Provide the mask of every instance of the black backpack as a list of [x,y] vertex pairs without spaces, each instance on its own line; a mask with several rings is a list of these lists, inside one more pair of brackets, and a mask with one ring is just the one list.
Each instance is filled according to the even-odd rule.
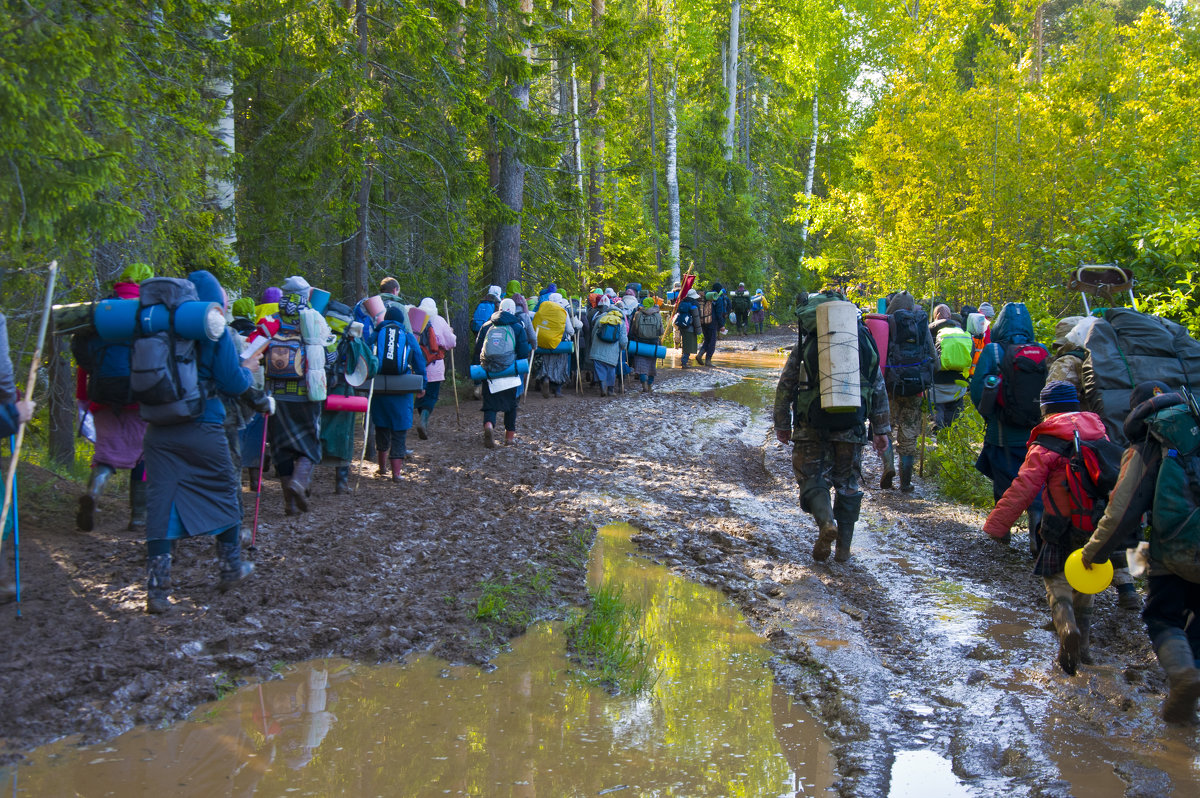
[[902,309],[889,314],[889,326],[888,355],[884,370],[887,389],[896,396],[905,397],[920,395],[933,385],[937,362],[936,353],[930,345],[927,315],[922,308],[912,310]]
[[[198,345],[196,341],[176,336],[173,320],[167,331],[136,337],[132,343],[130,365],[130,384],[132,399],[140,404],[140,416],[151,425],[162,426],[184,423],[199,417],[204,412],[207,396],[201,385],[198,372]],[[182,302],[199,300],[195,288],[190,281],[177,278],[155,277],[141,283],[140,302],[142,307],[159,304],[166,306],[172,315]]]
[[1041,422],[1040,394],[1045,384],[1048,368],[1049,351],[1043,346],[1035,342],[1019,344],[1006,345],[1000,364],[1001,390],[997,404],[997,412],[1002,423],[1018,428],[1031,429]]
[[386,321],[377,328],[376,351],[380,365],[377,373],[385,375],[400,375],[408,373],[410,369],[409,364],[407,334],[402,325],[392,321]]

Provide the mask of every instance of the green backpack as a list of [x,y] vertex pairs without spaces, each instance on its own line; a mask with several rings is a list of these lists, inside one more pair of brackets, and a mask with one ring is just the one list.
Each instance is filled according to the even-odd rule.
[[953,327],[945,327],[938,332],[936,339],[936,344],[940,360],[939,369],[944,371],[966,372],[972,365],[974,344],[971,336],[963,330]]
[[830,412],[821,408],[818,348],[817,343],[817,307],[829,301],[846,301],[840,293],[833,291],[808,294],[807,301],[796,309],[799,333],[797,345],[800,349],[804,365],[803,372],[797,382],[797,392],[793,405],[793,419],[817,428],[835,431],[847,430],[863,424],[870,412],[875,381],[879,368],[879,357],[873,336],[860,317],[858,324],[860,363],[860,405],[856,412]]
[[1188,403],[1170,406],[1156,414],[1146,422],[1151,435],[1161,443],[1163,449],[1162,460],[1154,491],[1151,520],[1150,556],[1176,575],[1191,582],[1200,583],[1200,423],[1190,410]]

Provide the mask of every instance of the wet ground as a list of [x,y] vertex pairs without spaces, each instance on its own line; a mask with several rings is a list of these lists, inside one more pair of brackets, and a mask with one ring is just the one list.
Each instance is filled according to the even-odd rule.
[[877,490],[878,460],[867,455],[867,497],[851,563],[814,564],[809,554],[816,530],[798,508],[789,450],[769,436],[769,403],[787,334],[725,341],[713,368],[664,369],[655,393],[525,400],[517,447],[481,448],[478,403],[464,402],[460,430],[452,407],[434,414],[429,442],[412,440],[407,482],[396,485],[367,474],[355,496],[333,496],[331,472],[322,472],[314,512],[297,519],[283,518],[277,484],[268,485],[255,559],[260,569],[242,591],[219,596],[211,546],[196,540],[180,546],[174,614],[159,619],[143,615],[142,546],[124,530],[123,502],[108,502],[97,533],[79,535],[71,523],[76,487],[26,474],[23,507],[24,619],[0,607],[0,733],[10,762],[46,740],[73,732],[94,743],[140,723],[161,724],[242,683],[270,679],[289,664],[328,656],[369,663],[429,654],[455,663],[504,665],[502,650],[523,624],[480,624],[473,617],[482,582],[519,581],[532,573],[554,574],[531,608],[533,617],[553,618],[583,599],[586,570],[582,552],[592,529],[614,520],[631,522],[639,550],[687,578],[723,590],[765,640],[780,695],[794,694],[823,723],[835,756],[834,790],[843,795],[1200,795],[1197,731],[1166,728],[1156,715],[1165,685],[1136,614],[1118,609],[1111,592],[1098,597],[1093,649],[1098,663],[1069,678],[1057,670],[1040,581],[1032,576],[1022,535],[1006,550],[980,532],[981,514],[941,500],[923,484],[911,496]]

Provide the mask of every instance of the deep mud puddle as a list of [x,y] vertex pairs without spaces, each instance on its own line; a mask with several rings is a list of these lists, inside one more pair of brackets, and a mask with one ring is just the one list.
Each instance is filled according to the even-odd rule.
[[137,729],[106,744],[79,746],[69,739],[31,752],[29,764],[3,773],[13,795],[428,795],[810,795],[830,789],[835,765],[824,732],[803,707],[775,687],[761,640],[720,592],[687,581],[636,555],[629,526],[615,525],[600,531],[589,567],[590,584],[615,583],[642,609],[642,633],[650,644],[658,681],[641,697],[613,696],[590,682],[565,655],[561,623],[537,623],[486,671],[421,655],[405,666],[366,666],[342,660],[313,661],[294,668],[280,679],[248,687],[195,711],[188,720],[165,729]]

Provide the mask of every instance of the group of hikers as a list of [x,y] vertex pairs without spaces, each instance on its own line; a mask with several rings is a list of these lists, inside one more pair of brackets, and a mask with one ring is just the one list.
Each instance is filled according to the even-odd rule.
[[[881,313],[862,313],[835,290],[798,297],[798,338],[779,379],[774,410],[774,430],[780,443],[793,443],[792,461],[802,507],[818,524],[812,555],[815,561],[847,561],[862,501],[862,449],[869,441],[884,460],[880,489],[891,489],[895,476],[892,449],[900,450],[900,491],[910,492],[917,441],[932,408],[934,430],[953,425],[967,396],[986,422],[985,440],[974,467],[991,481],[995,504],[982,529],[1007,546],[1019,517],[1026,512],[1035,574],[1042,578],[1059,643],[1057,664],[1073,677],[1080,664],[1092,664],[1090,645],[1094,595],[1074,588],[1066,573],[1071,556],[1085,572],[1110,560],[1120,608],[1139,610],[1169,686],[1162,717],[1170,723],[1195,723],[1200,687],[1200,406],[1190,393],[1189,372],[1200,378],[1200,345],[1178,324],[1129,309],[1110,309],[1101,316],[1067,317],[1057,323],[1053,352],[1037,342],[1030,313],[1022,302],[1005,303],[997,315],[988,303],[954,312],[945,303],[934,306],[932,323],[907,291],[888,296]],[[1127,563],[1127,548],[1148,559],[1147,595],[1144,607]],[[856,395],[831,409],[823,394],[841,385]]]

